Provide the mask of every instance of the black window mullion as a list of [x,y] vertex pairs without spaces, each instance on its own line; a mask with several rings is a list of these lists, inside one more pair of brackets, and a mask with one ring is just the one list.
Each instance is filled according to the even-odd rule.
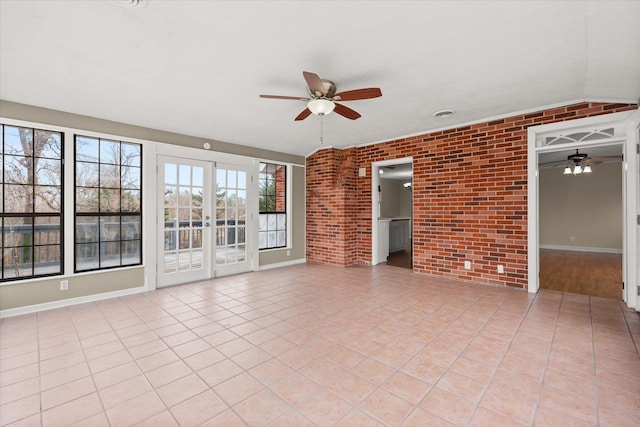
[[[24,209],[20,212],[6,212],[7,205],[6,182],[3,175],[2,184],[3,199],[0,203],[1,216],[0,221],[2,228],[3,236],[1,237],[2,253],[0,280],[5,281],[23,280],[36,277],[43,277],[64,274],[64,221],[64,136],[62,132],[10,125],[10,127],[17,130],[19,139],[22,129],[31,133],[31,153],[18,149],[12,155],[23,158],[30,162],[30,170],[25,169],[27,176],[31,175],[31,182],[15,184],[22,186],[32,192],[27,200],[30,205],[29,213]],[[38,181],[36,163],[43,159],[59,162],[59,185],[52,185],[60,190],[60,205],[57,211],[39,212],[36,208],[37,195],[36,188],[41,186]],[[9,243],[5,236],[8,218],[23,218],[30,221],[29,226],[25,228],[26,224],[21,224],[23,232],[30,235],[29,242],[25,242],[24,234],[20,235],[20,239],[13,248],[15,252],[21,251],[20,261],[24,261],[24,255],[27,251],[31,257],[26,266],[30,266],[30,271],[23,270],[24,274],[8,277],[4,273],[9,264],[5,263],[5,250]],[[43,232],[50,233],[48,226],[43,230],[38,229],[39,218],[58,218],[58,243],[43,245],[36,242],[36,234]],[[47,253],[51,250],[60,254],[57,258],[57,271],[52,273],[46,272],[36,273],[38,263],[46,265],[49,261],[49,257],[39,258],[41,250],[45,245]],[[7,125],[0,123],[2,140],[2,154],[0,158],[2,162],[2,174],[6,172],[6,157]],[[50,138],[54,138],[56,145],[55,149],[60,151],[58,156],[48,155],[42,156],[51,140],[43,140],[38,137],[38,132],[42,132]],[[40,153],[35,150],[39,141],[45,144]]]
[[[87,271],[117,268],[125,266],[124,249],[125,243],[130,241],[137,243],[140,255],[139,262],[134,264],[126,264],[126,266],[142,264],[142,229],[139,230],[137,239],[124,239],[124,227],[123,220],[125,216],[137,217],[141,227],[142,219],[142,176],[140,175],[139,201],[140,206],[138,212],[123,212],[122,201],[124,192],[123,181],[123,171],[125,159],[123,153],[123,141],[97,139],[97,174],[98,212],[83,212],[77,216],[96,216],[98,224],[97,238],[97,268],[78,270],[78,265],[76,264],[76,271]],[[118,239],[111,241],[105,242],[106,235],[102,231],[102,221],[110,217],[117,217],[117,224],[113,223],[118,229]],[[118,258],[111,260],[118,265],[102,266],[108,259],[102,256],[102,250],[103,243],[118,249]],[[103,140],[115,146],[117,141],[118,156],[112,159],[102,156],[103,152]],[[116,183],[105,182],[110,177],[105,177],[102,173],[103,165],[110,166],[104,171],[110,173],[111,166],[118,169],[118,175],[114,175]],[[107,197],[116,204],[117,208],[104,212],[102,202],[103,197]],[[142,145],[137,145],[140,157],[140,163],[137,167],[142,171]],[[112,192],[110,196],[104,195],[105,185],[109,185],[106,189]],[[78,259],[76,250],[76,263]],[[109,155],[105,151],[105,156]]]

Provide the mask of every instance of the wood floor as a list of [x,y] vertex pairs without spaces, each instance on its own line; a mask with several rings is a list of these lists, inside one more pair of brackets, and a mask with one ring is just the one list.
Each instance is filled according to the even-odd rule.
[[401,250],[403,251],[398,251],[390,253],[387,259],[387,265],[406,268],[412,268],[412,262],[411,255],[410,251],[406,250]]
[[540,249],[540,288],[607,298],[621,299],[622,289],[622,254],[616,254]]

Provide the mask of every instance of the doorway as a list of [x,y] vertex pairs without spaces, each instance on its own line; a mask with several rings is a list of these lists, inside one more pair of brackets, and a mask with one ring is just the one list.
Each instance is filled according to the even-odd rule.
[[413,177],[412,158],[406,158],[389,161],[377,162],[372,165],[372,173],[373,231],[372,235],[373,253],[373,264],[382,263],[393,266],[407,268],[413,268],[413,199],[412,195]]
[[536,293],[540,286],[540,250],[539,197],[540,155],[565,150],[594,150],[600,147],[615,145],[622,147],[622,285],[621,298],[628,306],[640,311],[640,300],[637,296],[640,280],[640,270],[637,266],[640,260],[640,251],[638,245],[640,241],[640,228],[637,221],[640,211],[639,183],[640,177],[638,169],[639,155],[637,148],[640,142],[640,110],[616,113],[564,122],[528,127],[528,292]]
[[539,170],[539,208],[538,212],[539,230],[540,288],[621,300],[622,296],[623,198],[623,176],[622,163],[623,145],[614,143],[600,146],[584,146],[577,143],[573,149],[540,153],[538,158]]
[[248,167],[174,157],[158,156],[158,242],[162,242],[157,249],[157,286],[161,287],[209,279],[214,277],[251,271],[251,249],[247,228],[247,218],[250,172]]

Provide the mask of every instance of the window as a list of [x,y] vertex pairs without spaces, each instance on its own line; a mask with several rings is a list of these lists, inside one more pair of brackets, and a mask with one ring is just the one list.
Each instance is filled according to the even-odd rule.
[[6,125],[0,125],[0,154],[2,158],[0,189],[2,233],[2,269],[0,281],[5,281],[63,274],[63,249],[62,245],[63,209],[63,136],[61,132]]
[[79,272],[141,264],[142,256],[142,225],[141,198],[142,146],[137,144],[85,136],[75,136],[75,271]]
[[287,246],[287,211],[286,207],[287,167],[284,165],[269,163],[260,163],[259,170],[259,249],[282,248]]

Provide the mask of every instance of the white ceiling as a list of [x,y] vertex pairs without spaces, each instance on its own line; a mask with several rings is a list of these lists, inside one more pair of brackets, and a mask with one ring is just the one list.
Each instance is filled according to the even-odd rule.
[[[637,102],[640,95],[640,1],[499,1],[489,2],[477,1],[351,1],[184,1],[146,0],[140,8],[125,7],[132,0],[94,1],[1,1],[0,6],[0,95],[2,99],[163,130],[290,153],[304,155],[319,148],[320,118],[314,115],[299,123],[292,119],[306,107],[302,101],[259,99],[258,94],[307,96],[302,71],[311,71],[335,82],[339,91],[368,87],[381,87],[382,98],[344,103],[363,115],[355,122],[332,113],[324,118],[324,145],[341,147],[372,143],[557,104],[564,104],[579,100]],[[431,113],[447,108],[457,111],[452,117],[435,119]]]

